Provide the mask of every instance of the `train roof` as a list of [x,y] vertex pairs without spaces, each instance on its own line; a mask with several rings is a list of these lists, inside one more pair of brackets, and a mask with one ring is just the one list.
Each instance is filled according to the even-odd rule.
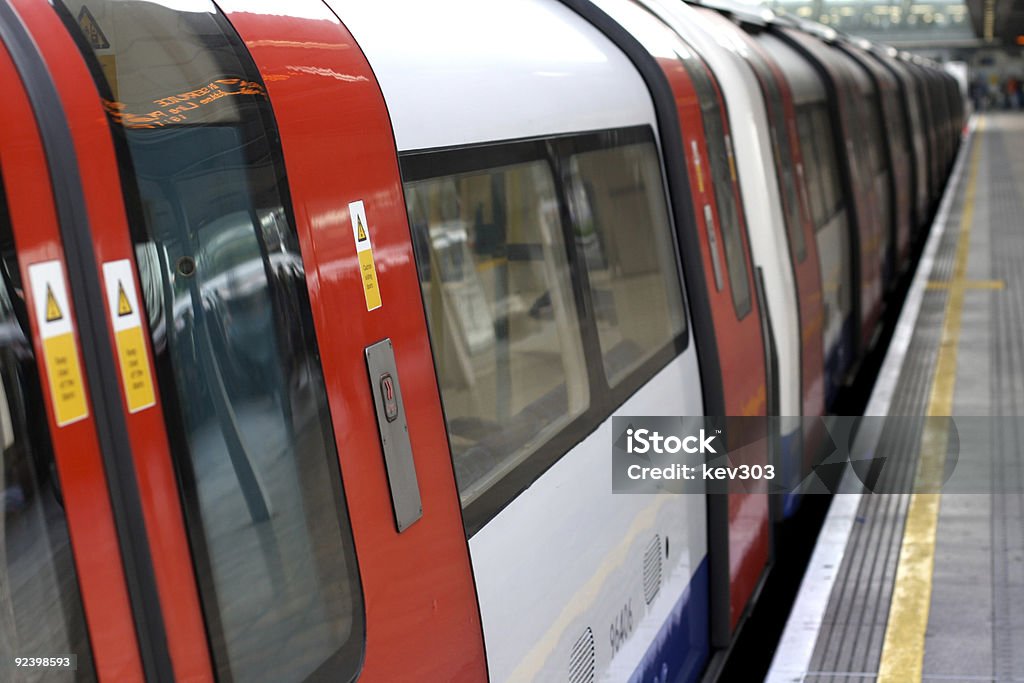
[[481,3],[474,0],[439,0],[423,4],[393,1],[327,0],[356,39],[373,69],[386,99],[399,151],[435,148],[645,124],[655,125],[653,103],[644,82],[627,57],[599,31],[562,4],[537,0]]
[[777,15],[767,7],[761,7],[739,2],[735,0],[686,0],[691,4],[712,9],[733,17],[739,21],[756,25],[765,26],[777,21]]

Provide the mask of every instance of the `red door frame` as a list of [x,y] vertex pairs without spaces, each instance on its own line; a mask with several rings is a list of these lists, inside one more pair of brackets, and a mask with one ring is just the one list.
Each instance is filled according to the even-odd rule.
[[[268,13],[254,11],[240,0],[218,4],[247,45],[267,87],[280,134],[335,433],[341,438],[338,449],[364,593],[367,637],[362,677],[367,680],[422,680],[477,681],[486,678],[482,631],[458,495],[430,347],[393,133],[382,92],[360,47],[337,17],[320,0],[295,0]],[[392,341],[401,383],[423,507],[423,517],[399,535],[396,529],[363,349],[387,336]],[[359,200],[364,201],[382,306],[368,312],[350,224],[349,203]]]
[[[729,564],[730,586],[730,627],[735,629],[749,606],[770,560],[770,508],[767,493],[744,493],[740,486],[729,484]],[[756,368],[760,367],[766,378],[767,372],[764,353],[750,354],[750,340],[756,340],[755,349],[764,350],[766,341],[762,334],[762,314],[756,294],[757,284],[748,238],[746,216],[742,200],[733,147],[729,147],[733,198],[737,210],[752,304],[751,312],[735,325],[735,333],[743,336],[729,337],[732,342],[728,348],[719,334],[719,357],[731,357],[731,365],[738,374],[749,373],[757,377]],[[768,383],[762,380],[760,389],[735,413],[728,414],[737,416],[766,416]],[[727,105],[715,74],[698,54],[698,58],[709,75],[717,99],[724,135],[732,142]],[[743,459],[744,464],[768,464],[768,452],[765,450],[752,460]],[[735,311],[731,299],[726,310]],[[752,362],[752,356],[759,359]]]
[[[142,668],[132,611],[125,583],[121,552],[102,459],[81,346],[74,306],[66,312],[75,327],[75,351],[78,356],[90,416],[62,427],[58,427],[44,360],[43,342],[32,304],[28,304],[30,327],[64,505],[73,556],[96,672],[104,680],[142,681]],[[48,168],[34,112],[8,51],[0,46],[0,79],[7,84],[9,95],[0,115],[0,157],[26,302],[33,301],[28,267],[39,262],[59,260],[67,287],[71,287]]]
[[[167,640],[174,675],[178,680],[213,681],[213,674],[190,551],[158,391],[155,405],[133,413],[128,411],[123,392],[124,381],[117,382],[122,389],[122,407],[128,431]],[[29,0],[12,0],[24,8],[24,17],[35,35],[47,37],[38,44],[47,63],[60,66],[51,70],[66,112],[81,172],[96,257],[96,266],[102,274],[103,263],[127,259],[134,265],[135,254],[130,237],[117,161],[105,111],[90,72],[79,49],[51,6]],[[147,322],[143,315],[142,324],[151,382],[156,382]],[[106,304],[109,331],[113,334],[113,318]],[[135,292],[141,292],[137,274],[133,268]]]

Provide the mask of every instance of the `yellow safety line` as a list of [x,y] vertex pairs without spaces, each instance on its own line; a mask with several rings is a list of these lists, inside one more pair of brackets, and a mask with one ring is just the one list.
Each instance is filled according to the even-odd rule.
[[948,289],[952,287],[959,286],[965,289],[976,289],[1001,290],[1005,288],[1005,280],[966,280],[961,283],[957,283],[942,281],[929,281],[926,285],[926,289],[933,290]]
[[[920,457],[914,491],[909,504],[879,669],[877,683],[905,683],[922,680],[925,640],[931,597],[936,535],[941,494],[926,491],[937,491],[942,479],[948,434],[948,423],[944,420],[928,420],[921,438]],[[976,129],[952,280],[948,284],[948,299],[940,346],[934,372],[927,413],[929,417],[951,416],[952,412],[964,294],[968,286],[966,274],[984,119],[981,118]]]

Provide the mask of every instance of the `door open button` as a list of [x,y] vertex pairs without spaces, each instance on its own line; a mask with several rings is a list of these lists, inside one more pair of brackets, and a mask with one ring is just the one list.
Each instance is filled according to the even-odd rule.
[[381,396],[383,404],[385,416],[388,422],[392,422],[398,418],[398,410],[397,399],[394,385],[394,381],[390,373],[383,373],[380,380]]

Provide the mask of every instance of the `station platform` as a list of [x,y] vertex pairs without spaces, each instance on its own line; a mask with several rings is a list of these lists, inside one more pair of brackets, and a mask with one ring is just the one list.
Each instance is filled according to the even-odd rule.
[[[834,497],[767,679],[775,683],[854,683],[1024,681],[1024,498],[1022,494],[1024,421],[1011,417],[1024,415],[1024,114],[994,113],[975,116],[921,259],[865,415],[908,416],[883,443],[855,443],[880,438],[877,429],[858,432],[853,450],[872,451],[884,459],[886,449],[916,453],[894,477],[889,493],[864,492],[849,467],[840,490],[860,490]],[[972,481],[967,486],[926,488],[909,484],[948,476],[948,460],[929,458],[938,437],[942,453],[957,449],[956,476]],[[936,416],[953,416],[950,421],[929,419]]]

